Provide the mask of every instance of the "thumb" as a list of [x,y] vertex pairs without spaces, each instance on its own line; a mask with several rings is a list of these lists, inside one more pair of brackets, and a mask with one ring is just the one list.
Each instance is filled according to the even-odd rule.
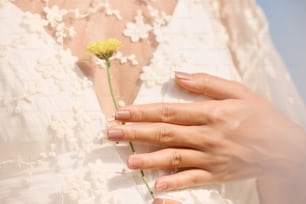
[[194,93],[204,94],[209,97],[216,99],[229,99],[246,98],[251,95],[251,91],[250,91],[244,86],[241,83],[224,79],[214,76],[208,74],[200,73],[191,74],[182,72],[176,72],[175,77],[176,83],[183,88]]

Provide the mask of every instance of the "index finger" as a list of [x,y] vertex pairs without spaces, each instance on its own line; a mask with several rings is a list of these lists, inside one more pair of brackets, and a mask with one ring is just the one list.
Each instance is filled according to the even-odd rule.
[[158,103],[139,105],[130,106],[124,107],[118,110],[115,115],[115,119],[126,122],[159,122],[175,124],[182,125],[199,125],[206,124],[209,120],[209,114],[213,108],[212,102],[208,101],[207,102],[187,103]]

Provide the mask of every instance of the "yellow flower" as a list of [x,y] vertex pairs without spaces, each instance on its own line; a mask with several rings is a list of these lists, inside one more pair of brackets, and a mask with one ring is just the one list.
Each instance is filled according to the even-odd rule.
[[98,58],[106,60],[110,60],[109,59],[113,54],[116,51],[122,46],[122,42],[116,39],[108,39],[106,40],[98,41],[90,44],[89,46],[88,44],[87,51],[97,56]]

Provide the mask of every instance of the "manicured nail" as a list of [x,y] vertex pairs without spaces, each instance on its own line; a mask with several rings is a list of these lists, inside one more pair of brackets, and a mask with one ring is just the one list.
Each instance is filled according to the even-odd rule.
[[165,201],[162,199],[158,198],[154,200],[153,204],[165,204]]
[[113,140],[115,141],[119,140],[123,138],[123,131],[121,129],[115,128],[111,128],[113,129],[108,129],[107,133],[107,137],[109,140]]
[[183,72],[175,72],[175,77],[179,79],[187,80],[191,80],[192,78],[192,74],[187,73]]
[[120,120],[126,120],[130,119],[131,116],[130,111],[126,110],[118,110],[115,114],[115,119]]
[[169,185],[165,182],[162,181],[158,182],[155,184],[155,189],[157,192],[161,192],[166,190],[168,186]]
[[142,167],[143,163],[142,159],[136,156],[130,156],[128,160],[128,164],[129,168],[134,169],[138,169]]

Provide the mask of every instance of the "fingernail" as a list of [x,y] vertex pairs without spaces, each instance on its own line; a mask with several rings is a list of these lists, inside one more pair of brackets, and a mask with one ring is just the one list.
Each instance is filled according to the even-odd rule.
[[136,156],[130,156],[128,160],[128,164],[129,168],[133,169],[137,169],[141,168],[143,163],[142,159]]
[[187,73],[183,72],[175,72],[175,77],[179,79],[187,80],[191,80],[192,78],[192,74]]
[[107,134],[107,138],[110,140],[115,140],[115,141],[119,140],[123,138],[123,131],[121,129],[115,128],[111,128],[113,129],[108,129]]
[[126,110],[118,110],[115,114],[115,119],[120,120],[126,120],[130,119],[131,113],[130,115],[130,111]]
[[155,189],[157,192],[161,192],[166,190],[168,186],[166,182],[160,181],[161,182],[157,182],[155,185]]
[[157,198],[157,199],[154,200],[153,204],[165,204],[165,201],[162,199]]

